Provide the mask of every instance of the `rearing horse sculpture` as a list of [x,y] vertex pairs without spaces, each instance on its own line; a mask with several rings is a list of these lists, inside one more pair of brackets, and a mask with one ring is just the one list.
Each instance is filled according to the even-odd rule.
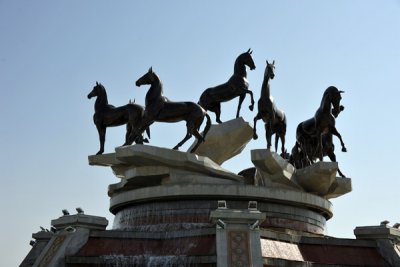
[[266,63],[267,63],[264,74],[264,79],[262,85],[260,98],[258,102],[258,112],[254,119],[253,139],[257,139],[256,126],[257,120],[262,119],[265,124],[265,128],[267,147],[269,150],[271,146],[271,139],[273,134],[275,134],[275,151],[277,151],[279,137],[281,140],[281,145],[282,155],[285,155],[286,150],[285,147],[285,138],[287,125],[285,113],[281,110],[277,108],[271,95],[270,94],[270,89],[269,80],[274,78],[275,61],[274,60],[271,65],[267,60]]
[[[118,107],[109,104],[105,87],[97,82],[93,89],[88,95],[88,99],[93,97],[97,97],[95,103],[95,112],[93,116],[93,120],[98,131],[100,143],[100,149],[97,153],[97,155],[104,153],[104,147],[106,132],[106,128],[109,127],[118,126],[126,124],[127,129],[124,146],[133,143],[128,141],[130,135],[139,125],[144,113],[144,109],[142,106],[132,103]],[[137,143],[143,144],[143,142],[147,142],[147,139],[143,139],[141,132],[134,140]],[[150,135],[148,127],[146,128],[148,137]]]
[[251,55],[252,51],[249,49],[247,52],[243,53],[237,57],[234,66],[234,73],[231,77],[226,83],[213,87],[206,89],[202,94],[198,103],[200,105],[205,109],[214,112],[216,115],[216,120],[219,124],[223,122],[220,120],[221,108],[221,102],[225,102],[231,100],[239,95],[239,102],[236,115],[237,119],[239,116],[242,103],[245,98],[246,94],[249,94],[251,98],[251,104],[249,108],[252,112],[254,105],[253,93],[248,89],[249,85],[247,79],[246,64],[252,71],[256,68],[253,60]]
[[[204,109],[198,104],[191,102],[173,102],[171,101],[163,95],[163,86],[161,81],[154,71],[150,68],[147,73],[136,81],[136,86],[147,85],[147,84],[151,85],[146,95],[145,106],[145,110],[141,126],[141,130],[144,129],[150,125],[155,121],[160,122],[173,122],[186,121],[187,133],[183,140],[176,145],[173,149],[177,149],[187,141],[193,134],[196,138],[197,142],[190,152],[193,153],[204,139],[211,126],[211,119]],[[202,136],[198,131],[205,117],[208,119]],[[133,139],[137,137],[135,132]]]
[[309,161],[312,162],[314,158],[318,158],[321,162],[323,159],[323,145],[322,140],[323,134],[332,134],[338,137],[341,143],[342,151],[346,152],[347,150],[340,134],[335,127],[335,119],[343,108],[340,104],[341,98],[341,94],[345,91],[339,91],[335,86],[330,86],[325,91],[322,98],[320,106],[317,110],[313,118],[304,121],[299,124],[296,130],[296,139],[300,148],[306,155]]

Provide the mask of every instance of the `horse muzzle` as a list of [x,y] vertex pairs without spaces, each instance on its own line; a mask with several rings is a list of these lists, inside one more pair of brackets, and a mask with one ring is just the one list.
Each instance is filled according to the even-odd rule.
[[135,85],[138,87],[142,86],[140,85],[142,84],[138,81],[140,80],[136,81]]
[[90,99],[94,96],[90,93],[90,94],[87,95],[87,98]]

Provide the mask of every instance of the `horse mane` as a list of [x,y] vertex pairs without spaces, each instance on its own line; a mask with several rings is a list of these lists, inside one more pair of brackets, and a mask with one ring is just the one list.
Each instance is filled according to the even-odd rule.
[[324,97],[327,93],[328,94],[335,92],[338,92],[339,90],[334,86],[330,86],[325,90],[324,95]]
[[97,86],[99,86],[102,91],[106,92],[106,90],[104,86],[100,83],[98,83]]

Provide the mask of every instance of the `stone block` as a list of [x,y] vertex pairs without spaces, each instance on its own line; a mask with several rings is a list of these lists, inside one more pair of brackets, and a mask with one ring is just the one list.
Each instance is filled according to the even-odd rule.
[[352,191],[352,186],[351,179],[349,178],[340,177],[336,177],[334,182],[331,186],[327,195],[323,196],[327,199],[331,199],[334,198],[339,197]]
[[238,181],[222,178],[218,178],[182,170],[172,168],[155,166],[156,167],[141,167],[129,169],[126,173],[126,178],[121,180],[119,183],[109,185],[108,194],[111,198],[116,193],[127,191],[143,187],[179,184],[236,184]]
[[194,154],[169,149],[146,145],[133,145],[131,146],[117,147],[116,150],[115,157],[124,164],[112,167],[118,167],[119,175],[120,177],[127,178],[125,175],[129,169],[139,167],[148,167],[151,169],[155,166],[159,166],[171,168],[200,174],[212,177],[221,178],[236,181],[243,184],[243,177],[235,174],[223,168],[208,158]]
[[336,174],[338,166],[337,162],[317,162],[310,166],[300,169],[296,171],[295,179],[302,188],[308,192],[316,194],[322,196],[326,196],[330,191],[332,186],[336,180]]
[[[248,122],[244,121],[244,119],[240,117],[217,125],[212,125],[208,133],[207,134],[204,142],[200,144],[195,153],[198,155],[207,157],[211,159],[215,162],[221,165],[222,163],[239,154],[245,147],[252,138],[253,134],[253,129]],[[196,140],[188,150],[189,152],[197,142]]]
[[251,159],[257,170],[256,177],[257,182],[258,180],[258,185],[261,185],[277,187],[281,186],[285,187],[289,186],[291,188],[301,189],[294,179],[293,175],[295,171],[295,168],[279,155],[275,152],[268,149],[257,149],[251,151]]
[[108,224],[108,220],[107,219],[103,217],[83,214],[77,214],[75,215],[65,215],[51,221],[51,224],[58,230],[65,229],[65,228],[70,226],[76,228],[81,228],[97,230],[105,230]]

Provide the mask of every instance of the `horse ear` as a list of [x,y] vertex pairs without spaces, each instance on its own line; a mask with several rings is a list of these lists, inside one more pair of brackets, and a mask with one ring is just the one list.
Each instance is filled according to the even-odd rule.
[[268,61],[269,60],[266,60],[267,66],[269,64]]
[[273,60],[272,65],[276,64],[275,63],[275,60]]
[[339,93],[345,93],[345,91],[340,90]]
[[99,81],[96,81],[96,85],[99,85],[98,82]]
[[150,67],[148,71],[150,73],[154,72],[152,71],[152,67]]
[[248,53],[250,53],[251,48],[249,48],[247,52]]

